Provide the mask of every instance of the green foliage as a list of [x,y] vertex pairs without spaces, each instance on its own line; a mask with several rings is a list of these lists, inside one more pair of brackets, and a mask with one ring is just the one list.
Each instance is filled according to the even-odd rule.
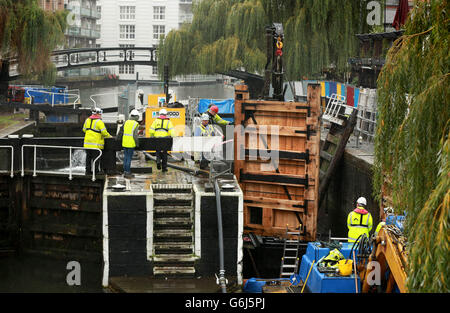
[[408,289],[413,292],[448,292],[450,272],[449,263],[450,180],[449,155],[450,114],[448,105],[450,99],[449,78],[450,57],[448,52],[449,20],[445,12],[449,10],[447,0],[437,0],[426,2],[417,2],[409,20],[403,37],[396,41],[388,53],[386,62],[378,81],[379,116],[375,147],[374,193],[380,200],[380,191],[386,176],[391,178],[393,206],[401,213],[405,210],[407,215],[406,235],[410,243],[409,248]]
[[288,79],[299,79],[303,76],[319,77],[324,67],[333,66],[338,73],[343,73],[346,68],[348,58],[357,54],[357,39],[354,34],[369,29],[365,24],[365,6],[367,1],[346,0],[342,1],[328,0],[319,1],[311,0],[201,0],[193,6],[194,19],[191,25],[185,25],[182,30],[171,31],[160,45],[159,60],[160,69],[167,62],[170,66],[170,76],[195,73],[209,74],[242,68],[250,72],[262,73],[266,63],[266,52],[265,27],[275,22],[283,23],[285,31],[285,63]]
[[48,78],[54,77],[54,73],[50,74],[54,70],[50,61],[50,54],[56,47],[64,41],[64,31],[67,25],[66,18],[68,12],[61,11],[53,13],[45,11],[39,7],[37,0],[0,0],[0,58],[15,57],[18,59],[19,69],[20,73],[26,77],[30,77],[33,74],[42,75]]

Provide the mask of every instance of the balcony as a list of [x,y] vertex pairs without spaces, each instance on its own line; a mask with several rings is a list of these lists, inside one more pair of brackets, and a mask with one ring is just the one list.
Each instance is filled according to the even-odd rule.
[[100,15],[96,8],[87,8],[81,7],[80,11],[80,15],[86,17],[95,19],[99,19],[100,17]]
[[191,5],[192,4],[192,0],[179,0],[179,3],[182,4],[186,4]]
[[78,27],[74,26],[76,27],[70,27],[66,29],[65,34],[68,36],[79,37],[95,39],[99,39],[101,35],[100,36],[100,31],[86,28]]

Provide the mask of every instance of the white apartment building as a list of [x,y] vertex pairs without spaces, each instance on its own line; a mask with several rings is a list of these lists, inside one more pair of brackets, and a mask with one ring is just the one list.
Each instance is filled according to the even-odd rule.
[[[183,23],[192,21],[192,0],[98,0],[96,5],[101,16],[98,21],[101,31],[101,35],[97,42],[97,47],[157,47],[161,37],[166,35],[173,29],[178,29]],[[122,65],[118,66],[110,67],[121,79],[130,80],[136,79],[136,73],[139,73],[139,80],[154,80],[158,79],[158,70],[156,66],[155,67],[136,65]]]

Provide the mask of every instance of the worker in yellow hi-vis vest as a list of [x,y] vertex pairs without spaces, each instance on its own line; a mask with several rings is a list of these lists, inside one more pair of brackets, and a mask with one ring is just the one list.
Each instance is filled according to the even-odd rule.
[[138,121],[139,117],[139,112],[134,109],[130,113],[130,119],[125,122],[121,131],[122,139],[122,145],[124,152],[124,164],[123,162],[124,177],[129,178],[135,177],[131,172],[131,163],[133,154],[136,147],[139,147],[139,139],[138,137],[139,125]]
[[[167,110],[162,108],[159,112],[159,116],[152,124],[149,130],[150,137],[162,138],[167,137],[174,137],[174,126],[170,120],[167,116]],[[162,169],[163,172],[167,172],[167,158],[168,158],[166,150],[156,150],[157,165],[157,169]]]
[[369,233],[373,226],[373,220],[371,215],[365,208],[367,205],[367,201],[364,197],[360,197],[357,201],[357,208],[350,212],[347,218],[348,234],[348,242],[355,242],[361,234],[366,234],[369,238]]
[[[88,118],[86,120],[83,126],[83,132],[85,133],[84,142],[84,148],[94,148],[102,150],[104,149],[104,138],[108,138],[112,137],[108,132],[104,123],[101,118],[103,111],[99,108],[94,108],[92,111],[92,115]],[[98,157],[99,153],[97,150],[92,150],[86,149],[86,174],[90,174],[92,169],[92,164],[94,160]],[[100,172],[103,170],[102,165],[103,154],[102,156],[96,163],[97,171]]]

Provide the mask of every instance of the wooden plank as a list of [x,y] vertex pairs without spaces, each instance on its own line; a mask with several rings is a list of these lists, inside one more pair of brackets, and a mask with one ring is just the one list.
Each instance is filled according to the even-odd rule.
[[349,118],[344,123],[343,128],[333,123],[330,130],[331,133],[334,129],[341,134],[339,143],[335,149],[336,149],[332,159],[329,159],[329,153],[322,151],[321,156],[330,161],[330,163],[325,174],[322,178],[319,189],[319,202],[319,207],[324,198],[329,184],[331,180],[333,174],[338,165],[340,160],[344,153],[347,142],[351,134],[356,123],[357,114],[357,110],[354,110]]
[[[265,236],[286,236],[286,224],[298,226],[300,217],[307,231],[303,240],[315,240],[320,156],[320,138],[319,117],[321,113],[320,102],[320,85],[308,85],[308,103],[298,103],[278,101],[250,100],[246,92],[247,86],[236,86],[235,99],[235,124],[244,126],[245,132],[235,132],[235,168],[234,172],[244,193],[244,229]],[[261,225],[250,224],[250,220],[257,221],[251,216],[252,207],[260,208]],[[287,152],[281,157],[270,153],[272,149]],[[242,148],[247,150],[247,155],[239,159],[236,157]],[[251,154],[254,158],[250,159],[250,149],[261,150],[266,153]],[[278,133],[276,138],[270,134],[277,126]],[[271,158],[263,160],[262,156]]]
[[286,113],[284,112],[295,113],[308,114],[309,109],[307,103],[297,102],[289,102],[271,101],[251,100],[247,100],[244,104],[246,109],[258,111],[277,112],[281,112]]
[[270,126],[266,125],[248,125],[245,130],[249,134],[268,135],[272,135],[277,134],[278,136],[301,137],[307,137],[307,127],[296,127],[282,126],[274,125]]
[[292,200],[288,200],[275,198],[259,197],[246,196],[244,201],[246,204],[251,203],[256,205],[258,203],[273,204],[277,204],[289,207],[290,206],[294,207],[295,206],[302,206],[304,205],[304,201]]
[[273,203],[263,202],[257,202],[253,203],[245,203],[244,206],[247,207],[258,207],[270,209],[275,209],[285,211],[289,211],[301,213],[303,213],[306,211],[302,208],[292,207],[286,206],[282,204]]

